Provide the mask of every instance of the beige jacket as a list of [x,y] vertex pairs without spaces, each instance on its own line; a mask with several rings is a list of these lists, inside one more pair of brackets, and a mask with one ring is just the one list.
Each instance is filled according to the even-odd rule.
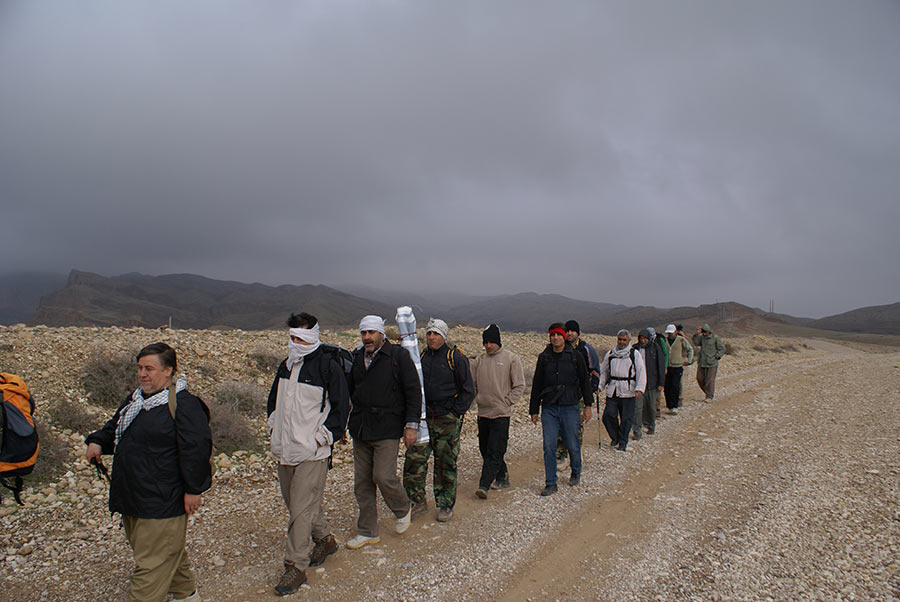
[[521,361],[519,356],[502,348],[493,355],[485,353],[473,359],[470,363],[476,392],[474,401],[477,405],[478,416],[485,418],[511,417],[511,407],[513,403],[520,399],[525,389],[525,381]]

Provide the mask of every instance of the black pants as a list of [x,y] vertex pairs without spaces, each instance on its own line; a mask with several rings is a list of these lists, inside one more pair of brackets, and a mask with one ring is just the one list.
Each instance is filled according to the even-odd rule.
[[602,421],[612,441],[627,446],[629,436],[631,432],[635,409],[635,398],[631,397],[621,398],[613,396],[606,399],[606,405],[602,417]]
[[478,429],[479,449],[483,459],[483,465],[479,484],[480,488],[489,489],[494,482],[508,480],[508,470],[504,459],[509,437],[510,417],[490,418],[478,417]]
[[666,402],[666,407],[671,410],[679,407],[679,399],[681,394],[683,370],[683,367],[669,367],[665,379],[664,391]]

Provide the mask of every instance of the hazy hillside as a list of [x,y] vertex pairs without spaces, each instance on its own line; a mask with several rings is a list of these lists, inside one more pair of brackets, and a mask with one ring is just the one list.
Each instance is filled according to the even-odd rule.
[[860,332],[882,334],[900,334],[900,302],[894,304],[865,307],[812,321],[809,326],[821,329],[849,332]]
[[393,309],[383,304],[353,296],[322,285],[283,286],[273,287],[264,285],[215,280],[190,274],[155,276],[128,274],[111,278],[72,270],[65,288],[42,298],[32,323],[51,325],[110,325],[156,327],[167,323],[171,315],[174,326],[181,328],[207,328],[219,326],[247,329],[280,327],[290,312],[302,309],[317,315],[322,322],[331,326],[356,324],[365,313],[380,312],[393,315]]
[[545,330],[551,322],[577,319],[582,325],[598,321],[603,317],[628,308],[626,306],[577,300],[554,294],[539,294],[531,292],[489,298],[452,309],[448,315],[454,320],[467,325],[484,327],[493,322],[506,330]]
[[11,324],[27,322],[33,318],[41,296],[51,293],[62,288],[66,283],[66,276],[62,274],[42,272],[18,272],[2,275],[0,290],[0,324]]

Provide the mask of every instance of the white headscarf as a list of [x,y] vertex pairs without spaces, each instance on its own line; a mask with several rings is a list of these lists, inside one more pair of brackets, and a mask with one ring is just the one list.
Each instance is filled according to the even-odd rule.
[[367,331],[376,331],[385,334],[385,330],[384,319],[376,315],[368,315],[363,317],[360,323],[359,330],[360,332]]
[[302,339],[310,344],[295,343],[289,339],[289,355],[286,363],[288,370],[291,370],[294,364],[298,363],[304,357],[319,348],[320,344],[319,334],[320,330],[318,322],[312,329],[298,328],[290,328],[290,335]]
[[449,328],[445,321],[438,319],[434,318],[430,318],[427,324],[426,329],[426,333],[431,332],[435,332],[440,335],[441,335],[445,342],[448,338]]

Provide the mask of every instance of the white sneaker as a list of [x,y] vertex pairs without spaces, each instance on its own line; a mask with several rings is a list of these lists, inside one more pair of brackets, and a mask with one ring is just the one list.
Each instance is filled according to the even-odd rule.
[[395,532],[398,534],[402,534],[410,527],[411,519],[412,507],[403,517],[396,519],[395,526]]
[[350,549],[358,549],[370,544],[376,544],[380,542],[380,536],[371,537],[360,534],[358,534],[345,543],[346,547]]
[[173,602],[203,602],[197,590],[195,590],[192,594],[185,598],[179,599],[173,599]]

